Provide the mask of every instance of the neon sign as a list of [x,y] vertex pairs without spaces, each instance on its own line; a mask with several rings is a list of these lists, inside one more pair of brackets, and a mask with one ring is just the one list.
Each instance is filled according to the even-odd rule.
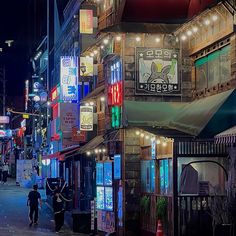
[[60,83],[61,91],[60,95],[62,100],[65,101],[77,101],[78,99],[78,59],[77,57],[73,57],[67,56],[65,57],[61,57],[60,62]]
[[118,82],[114,84],[113,84],[108,87],[108,104],[114,106],[121,106],[122,104],[122,82]]

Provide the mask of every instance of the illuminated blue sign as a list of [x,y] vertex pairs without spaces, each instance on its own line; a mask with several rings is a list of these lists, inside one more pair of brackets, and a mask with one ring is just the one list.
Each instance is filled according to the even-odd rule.
[[66,101],[77,101],[78,99],[78,58],[76,57],[66,56],[68,57],[61,57],[60,62],[60,84],[61,90],[60,97],[61,95],[61,100]]

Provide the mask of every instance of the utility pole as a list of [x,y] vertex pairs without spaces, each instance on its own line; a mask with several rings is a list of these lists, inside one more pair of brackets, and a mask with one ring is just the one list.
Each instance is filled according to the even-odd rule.
[[4,65],[1,69],[0,67],[0,82],[2,82],[3,88],[1,96],[2,98],[2,113],[4,117],[6,113],[6,82],[5,73],[5,69]]

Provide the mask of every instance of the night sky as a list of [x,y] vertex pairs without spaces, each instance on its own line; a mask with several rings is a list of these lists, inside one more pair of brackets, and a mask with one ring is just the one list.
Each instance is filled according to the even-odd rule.
[[[0,2],[0,46],[3,48],[3,52],[0,52],[0,66],[4,65],[6,69],[7,89],[8,100],[12,96],[22,96],[24,91],[24,82],[29,74],[31,69],[30,58],[32,56],[32,52],[37,46],[37,44],[46,32],[46,0],[5,0]],[[8,39],[15,40],[11,47],[9,47],[3,42]],[[2,91],[2,86],[0,83],[0,91]]]

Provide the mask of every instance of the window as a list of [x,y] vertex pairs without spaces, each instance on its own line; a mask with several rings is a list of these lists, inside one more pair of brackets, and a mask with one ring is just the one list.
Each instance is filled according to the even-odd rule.
[[155,161],[153,160],[144,160],[146,161],[141,161],[141,186],[142,192],[148,192],[148,193],[156,191],[155,190]]
[[195,61],[196,77],[196,90],[202,90],[206,88],[210,88],[218,84],[218,83],[222,83],[227,81],[231,79],[230,75],[231,71],[230,66],[230,45],[226,46],[221,49],[211,53],[206,56],[199,59]]
[[169,194],[171,192],[172,184],[172,173],[172,159],[164,159],[159,161],[159,176],[160,190],[160,194]]

